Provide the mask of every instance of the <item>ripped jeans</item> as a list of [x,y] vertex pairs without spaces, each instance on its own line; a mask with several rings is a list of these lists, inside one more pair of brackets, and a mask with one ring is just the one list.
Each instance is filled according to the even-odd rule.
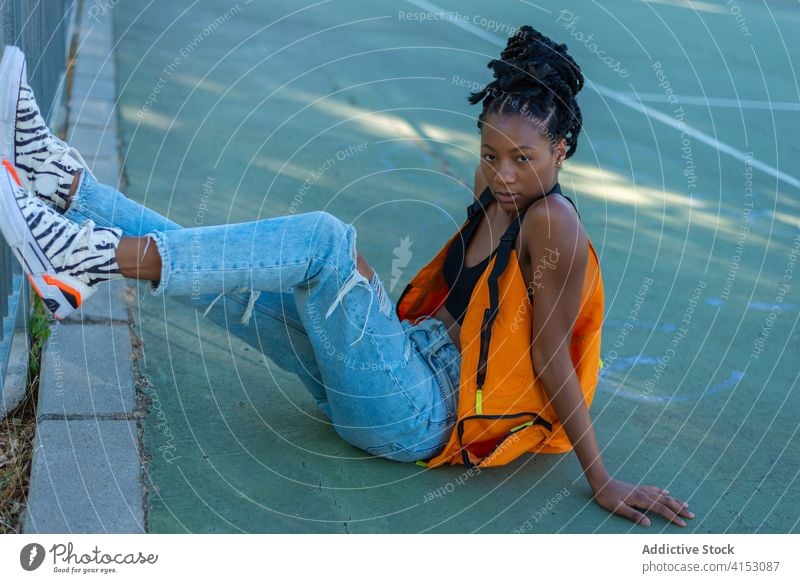
[[80,223],[89,218],[98,225],[119,227],[126,236],[149,237],[157,247],[163,263],[160,281],[151,285],[152,293],[176,297],[204,311],[205,316],[266,355],[279,366],[298,375],[339,436],[351,444],[374,455],[405,462],[428,459],[442,451],[455,424],[461,357],[440,320],[428,317],[416,325],[399,320],[377,272],[369,280],[356,270],[356,233],[354,227],[325,212],[311,212],[238,224],[185,228],[131,200],[114,188],[99,183],[86,171],[65,217]]

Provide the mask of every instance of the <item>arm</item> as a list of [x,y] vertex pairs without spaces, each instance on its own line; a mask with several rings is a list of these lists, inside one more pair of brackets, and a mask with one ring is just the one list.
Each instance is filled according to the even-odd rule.
[[539,204],[527,213],[522,226],[524,239],[530,259],[533,281],[529,283],[534,293],[531,357],[535,373],[540,380],[579,460],[596,502],[606,509],[644,525],[649,525],[649,519],[635,508],[651,509],[680,525],[686,525],[677,515],[691,517],[683,502],[667,496],[668,492],[654,486],[637,486],[612,479],[604,466],[591,419],[569,352],[571,335],[579,310],[588,253],[587,238],[573,209],[565,201],[555,200]]
[[586,238],[573,212],[547,200],[547,204],[538,205],[526,219],[525,232],[534,280],[530,285],[534,293],[534,301],[531,357],[536,375],[540,379],[571,442],[593,492],[609,479],[602,461],[592,423],[569,352],[569,342],[578,311],[588,253]]

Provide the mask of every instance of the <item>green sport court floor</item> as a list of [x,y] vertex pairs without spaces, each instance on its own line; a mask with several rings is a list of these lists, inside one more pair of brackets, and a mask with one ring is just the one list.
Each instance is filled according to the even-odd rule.
[[[397,298],[404,285],[463,221],[478,151],[477,110],[465,101],[471,88],[489,81],[488,60],[497,56],[510,30],[527,23],[568,46],[588,78],[579,99],[585,124],[577,152],[564,167],[560,183],[578,205],[585,227],[600,254],[607,300],[602,352],[606,364],[591,410],[607,468],[620,479],[656,484],[689,501],[696,517],[685,530],[657,518],[647,531],[594,505],[575,455],[523,457],[509,466],[466,477],[462,466],[433,470],[372,458],[340,440],[320,418],[299,382],[253,349],[172,300],[151,297],[143,285],[134,306],[137,329],[144,342],[142,370],[152,384],[154,406],[143,424],[147,463],[149,532],[485,532],[609,533],[632,532],[798,533],[798,315],[800,311],[800,154],[798,150],[800,15],[795,1],[629,0],[601,2],[355,1],[270,1],[117,2],[114,11],[119,100],[128,194],[182,224],[219,224],[324,209],[357,226],[359,248]],[[412,241],[410,262],[393,277],[394,250],[405,237]]]

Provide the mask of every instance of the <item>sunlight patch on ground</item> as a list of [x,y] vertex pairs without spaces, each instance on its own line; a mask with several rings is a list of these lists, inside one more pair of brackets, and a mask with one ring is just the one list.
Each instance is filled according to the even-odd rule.
[[280,92],[281,97],[293,99],[300,103],[309,104],[309,108],[313,108],[328,114],[341,120],[356,124],[363,130],[377,137],[409,137],[418,138],[422,137],[410,124],[401,117],[390,112],[376,112],[366,108],[342,102],[332,98],[327,98],[297,89],[283,88]]
[[173,79],[185,86],[190,87],[195,91],[202,90],[221,95],[230,89],[230,87],[213,81],[208,78],[202,78],[184,73],[177,73],[172,76]]
[[[284,160],[267,156],[258,156],[252,161],[252,166],[268,170],[272,174],[279,174],[283,177],[289,177],[304,182],[312,177],[311,172],[316,169],[309,169]],[[324,178],[320,175],[314,182],[319,182]]]
[[183,127],[182,123],[170,117],[150,111],[146,111],[141,108],[136,108],[121,103],[120,108],[121,114],[124,120],[134,125],[140,124],[154,129],[166,131],[171,129],[174,130]]
[[637,210],[653,220],[662,221],[667,225],[677,227],[685,227],[690,218],[692,225],[701,227],[733,237],[738,233],[739,222],[719,214],[715,203],[713,207],[708,203],[677,192],[641,185],[634,185],[623,175],[615,172],[571,161],[564,169],[559,180],[562,185],[582,195],[592,197],[607,203],[635,206]]
[[721,14],[728,14],[729,10],[725,7],[710,2],[695,0],[643,0],[645,3],[666,5],[674,7],[689,9],[694,11]]
[[420,129],[426,134],[426,136],[435,140],[460,147],[473,152],[478,152],[480,145],[480,135],[476,132],[470,132],[462,131],[431,124],[426,122],[419,124]]

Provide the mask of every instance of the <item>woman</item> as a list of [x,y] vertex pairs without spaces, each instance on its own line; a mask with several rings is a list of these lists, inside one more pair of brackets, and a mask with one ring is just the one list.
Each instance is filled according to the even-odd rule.
[[[523,310],[526,384],[542,383],[551,412],[548,421],[538,416],[509,430],[528,439],[559,430],[567,436],[582,465],[596,502],[607,510],[646,526],[651,522],[640,510],[652,510],[678,525],[693,516],[685,504],[656,486],[639,486],[612,479],[603,466],[586,403],[597,379],[578,379],[566,344],[573,342],[577,323],[588,318],[582,298],[589,289],[597,301],[595,347],[598,351],[602,304],[597,258],[570,200],[559,194],[558,168],[575,150],[582,120],[575,96],[584,83],[579,67],[561,46],[526,26],[510,39],[500,59],[490,62],[496,80],[469,98],[472,103],[482,102],[480,163],[475,174],[475,200],[468,223],[406,289],[395,311],[379,278],[357,251],[355,228],[322,211],[239,224],[185,229],[95,180],[76,151],[49,134],[27,82],[24,58],[18,49],[7,47],[0,65],[0,86],[6,89],[3,105],[3,152],[11,152],[2,184],[0,229],[50,310],[60,319],[76,308],[104,281],[124,277],[151,281],[153,293],[178,296],[202,308],[218,323],[281,362],[280,335],[290,334],[293,352],[313,374],[303,381],[342,439],[371,453],[398,461],[439,460],[462,432],[462,409],[482,413],[481,389],[504,356],[490,340],[491,331],[517,335],[519,321],[497,325],[510,308],[507,294],[509,278],[522,276],[529,294],[520,307],[530,308],[534,294],[536,310]],[[468,328],[481,346],[476,405],[465,402],[461,357],[476,354]],[[498,456],[497,438],[483,454],[475,438],[468,449],[454,444],[461,456],[446,457],[450,463],[482,464]],[[492,299],[482,317],[474,300],[481,294]],[[591,265],[597,281],[588,283]],[[246,324],[254,318],[256,334]],[[494,378],[495,387],[510,385]]]

